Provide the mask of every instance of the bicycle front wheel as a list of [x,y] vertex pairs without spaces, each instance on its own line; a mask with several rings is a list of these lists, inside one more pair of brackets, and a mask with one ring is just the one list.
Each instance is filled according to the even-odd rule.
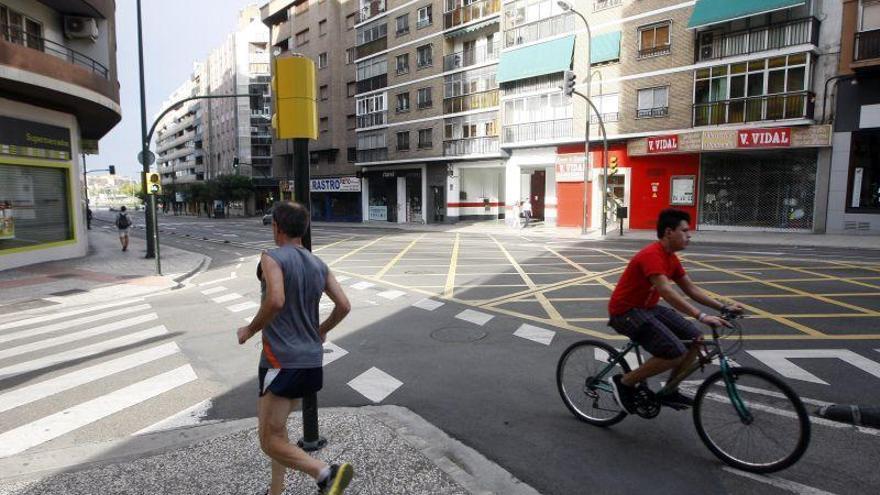
[[558,363],[556,376],[558,390],[567,408],[580,420],[599,426],[610,426],[622,420],[627,415],[615,401],[611,386],[611,379],[615,374],[629,372],[629,367],[625,359],[611,366],[609,361],[619,353],[615,348],[603,342],[587,340],[572,344],[561,356]]
[[729,465],[742,470],[757,473],[766,473],[785,469],[799,460],[806,450],[810,440],[810,422],[806,409],[799,397],[790,387],[777,377],[761,370],[746,368],[731,368],[728,373],[729,380],[725,381],[723,373],[719,371],[709,376],[697,391],[693,412],[696,429],[703,442],[716,456]]

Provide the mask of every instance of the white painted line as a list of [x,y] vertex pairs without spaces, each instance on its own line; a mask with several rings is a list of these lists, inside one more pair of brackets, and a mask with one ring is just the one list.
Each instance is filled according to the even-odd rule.
[[167,392],[197,379],[195,372],[190,365],[184,365],[174,370],[158,375],[91,400],[0,434],[0,457],[11,456],[56,438],[142,402]]
[[243,263],[239,263],[235,265],[234,269],[236,270],[240,268],[241,268],[242,264]]
[[231,293],[227,294],[211,299],[216,303],[222,303],[238,299],[243,297],[237,293]]
[[364,290],[374,286],[371,282],[361,281],[359,282],[351,285],[350,287],[357,290]]
[[481,326],[491,320],[495,316],[484,313],[468,309],[455,316],[455,318],[470,322],[475,324]]
[[346,281],[350,279],[350,277],[342,275],[338,275],[335,277],[338,283],[339,281],[340,283]]
[[79,370],[28,386],[16,389],[0,395],[0,412],[6,411],[97,380],[107,377],[180,352],[180,349],[176,343],[171,342],[93,366]]
[[373,367],[347,383],[353,389],[375,403],[379,403],[404,384],[397,379],[375,367]]
[[228,310],[236,313],[250,309],[257,308],[259,307],[259,304],[251,301],[246,302],[227,307]]
[[381,292],[376,295],[384,298],[389,300],[393,300],[402,296],[406,295],[406,293],[402,291],[392,290]]
[[848,349],[798,349],[794,350],[751,350],[747,352],[784,377],[826,385],[830,384],[791,362],[790,359],[805,359],[812,358],[839,359],[852,365],[880,379],[880,364]]
[[118,348],[138,343],[145,340],[167,334],[167,329],[162,325],[142,331],[64,352],[50,355],[16,364],[0,368],[0,378],[9,375],[16,375],[52,366],[57,364],[88,357]]
[[202,295],[209,295],[221,292],[228,290],[226,287],[222,286],[219,286],[201,291]]
[[323,348],[324,352],[323,357],[323,361],[322,365],[326,366],[344,356],[349,353],[348,352],[332,342],[328,342],[323,343]]
[[6,348],[0,351],[0,359],[3,359],[29,353],[80,340],[123,329],[158,319],[158,315],[153,313],[94,327],[88,329],[38,341]]
[[[737,389],[756,394],[782,399],[786,399],[786,396],[782,393],[764,389],[737,384]],[[806,404],[814,405],[819,407],[833,405],[833,403],[802,397],[800,397],[801,401]],[[684,383],[691,383],[694,387],[694,393],[701,383],[703,382],[699,380],[692,382],[681,382]],[[713,382],[718,386],[724,387],[726,385],[722,382]]]
[[212,399],[206,399],[171,416],[144,428],[132,434],[132,436],[136,436],[150,433],[203,424],[219,422],[219,420],[213,421],[204,421],[204,418],[213,405]]
[[212,280],[207,282],[203,282],[198,284],[197,285],[201,287],[211,285],[218,283],[235,279],[238,276],[234,273],[233,272],[230,276],[218,279]]
[[438,301],[426,298],[415,303],[412,305],[415,307],[429,311],[433,311],[438,308],[444,305],[445,303]]
[[556,333],[554,331],[527,324],[522,324],[514,333],[513,335],[529,340],[548,346],[551,344],[552,340]]
[[143,304],[128,308],[124,308],[99,314],[57,323],[43,327],[30,329],[7,334],[0,336],[0,343],[21,339],[72,328],[84,324],[108,318],[149,310],[150,304]]
[[733,474],[766,484],[773,486],[777,488],[801,495],[833,495],[833,493],[785,479],[772,475],[764,475],[751,473],[735,469],[725,465],[722,469],[727,472]]
[[[54,320],[85,313],[98,311],[104,309],[132,304],[143,301],[142,297],[133,299],[128,299],[100,305],[87,307],[47,315],[24,319],[2,324],[0,324],[0,330],[16,328]],[[3,318],[8,318],[13,315],[8,314]]]

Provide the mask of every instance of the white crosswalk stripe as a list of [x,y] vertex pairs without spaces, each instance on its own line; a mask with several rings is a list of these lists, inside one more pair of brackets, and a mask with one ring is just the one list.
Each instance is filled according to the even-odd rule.
[[251,301],[246,302],[227,307],[228,310],[232,312],[239,312],[259,307],[259,305]]
[[226,287],[222,286],[219,286],[201,291],[202,295],[209,295],[221,292],[228,290]]
[[82,324],[118,316],[144,311],[150,308],[149,304],[144,304],[99,314],[62,322],[34,329],[29,329],[3,335],[0,335],[0,343],[26,338],[71,328]]
[[128,300],[117,301],[100,305],[72,310],[24,319],[7,323],[0,324],[0,330],[4,330],[37,324],[76,315],[114,307],[123,306],[142,301],[142,299],[126,299]]
[[231,294],[227,294],[211,299],[216,303],[222,303],[230,301],[243,297],[239,294],[235,293],[229,293]]

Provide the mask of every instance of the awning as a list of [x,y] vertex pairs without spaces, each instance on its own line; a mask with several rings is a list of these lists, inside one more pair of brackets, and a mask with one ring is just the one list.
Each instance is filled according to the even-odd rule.
[[688,27],[692,29],[752,16],[800,6],[805,4],[806,0],[697,0],[689,22]]
[[619,59],[621,38],[621,31],[616,31],[603,34],[593,37],[590,44],[590,59],[593,64],[611,61]]
[[483,28],[500,22],[500,17],[496,17],[487,21],[479,22],[466,26],[460,29],[455,30],[447,33],[445,37],[450,38],[461,36],[466,34],[471,33]]
[[524,47],[516,50],[502,52],[499,63],[496,78],[498,83],[502,83],[522,79],[560,72],[567,70],[571,67],[575,39],[573,35],[558,39]]

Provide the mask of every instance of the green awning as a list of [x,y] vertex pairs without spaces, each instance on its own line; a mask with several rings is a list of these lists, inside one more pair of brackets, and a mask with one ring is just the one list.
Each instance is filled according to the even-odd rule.
[[593,64],[611,61],[619,59],[621,39],[621,31],[616,31],[603,34],[593,37],[590,44],[590,59]]
[[447,38],[451,38],[471,33],[478,30],[491,25],[500,23],[500,17],[496,17],[486,21],[480,22],[466,26],[460,29],[449,32],[445,35]]
[[752,16],[800,6],[805,4],[806,0],[697,0],[688,25],[692,29]]
[[502,52],[497,71],[496,82],[501,83],[560,72],[567,70],[571,67],[575,38],[572,34],[566,37],[529,46],[506,52]]

